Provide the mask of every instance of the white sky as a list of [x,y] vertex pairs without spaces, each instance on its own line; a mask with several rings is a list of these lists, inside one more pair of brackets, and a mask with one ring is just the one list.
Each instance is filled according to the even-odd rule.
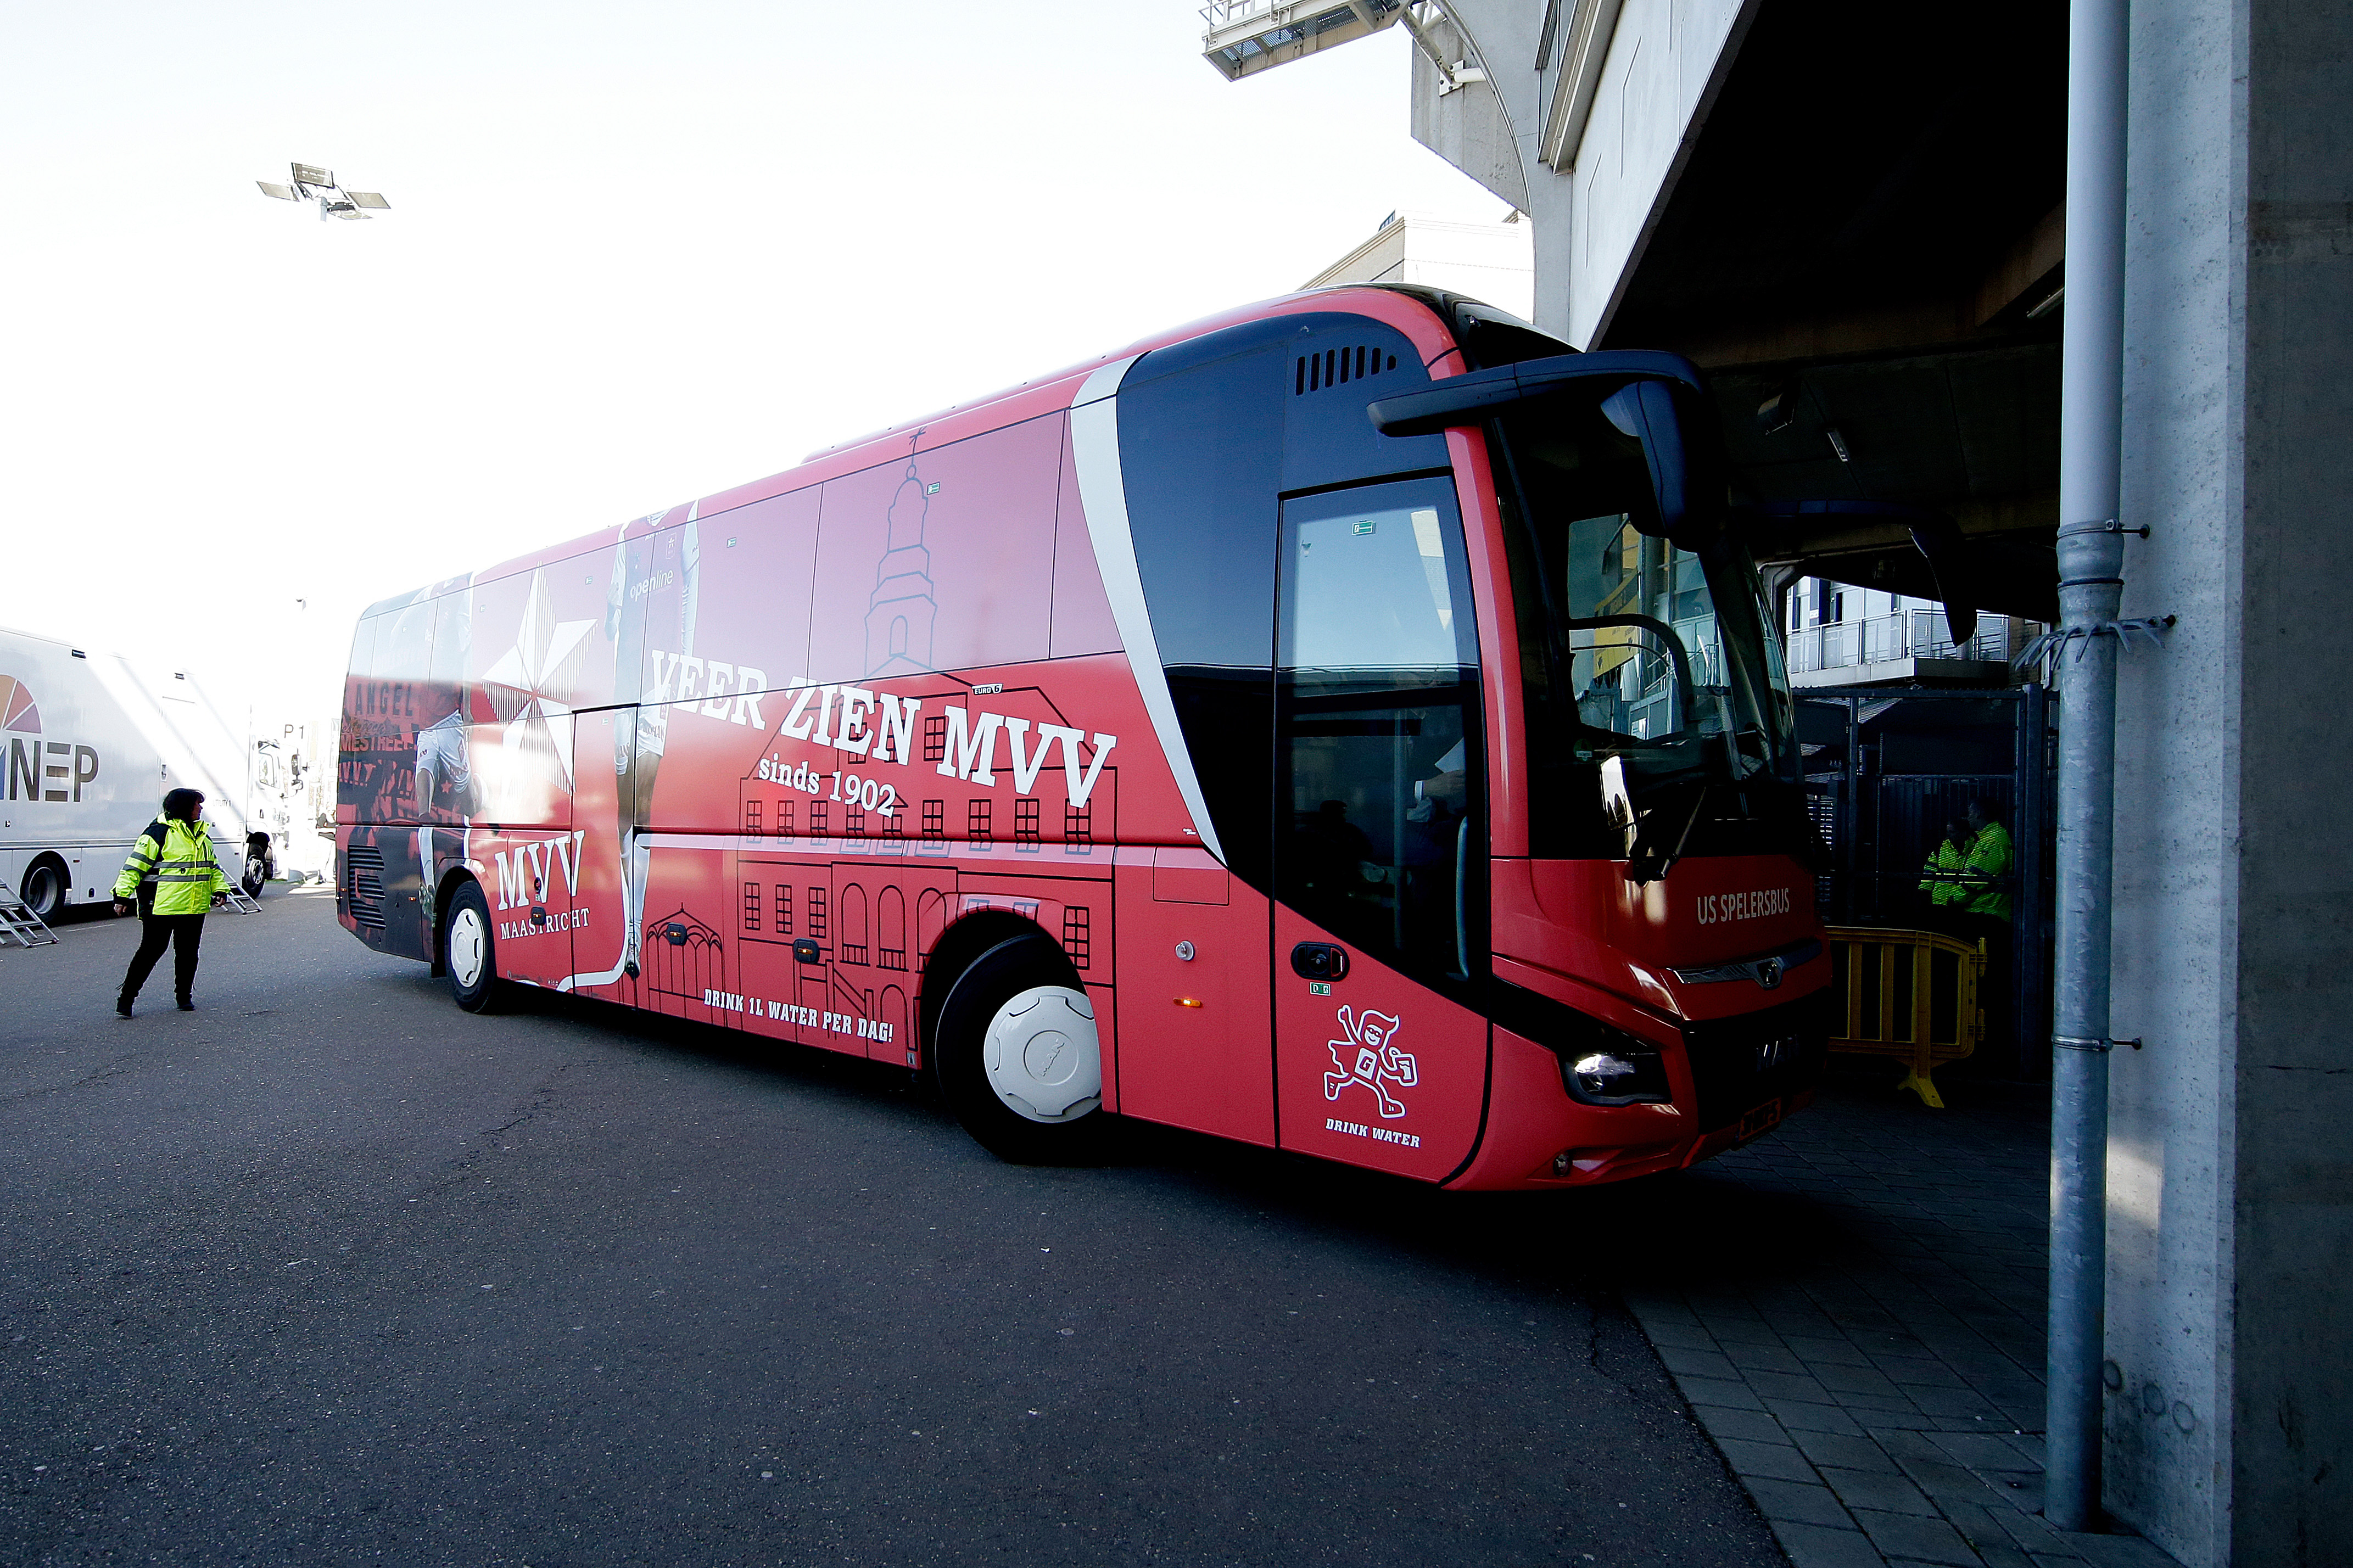
[[[182,664],[272,714],[331,704],[356,609],[383,595],[790,467],[814,448],[1112,350],[1150,330],[1293,289],[1402,206],[1496,220],[1508,209],[1408,138],[1408,40],[1399,28],[1233,85],[1202,61],[1191,0],[854,5],[681,0],[667,4],[53,4],[0,0],[0,505],[8,545],[0,624]],[[333,222],[258,193],[299,158],[392,202],[372,223]]]

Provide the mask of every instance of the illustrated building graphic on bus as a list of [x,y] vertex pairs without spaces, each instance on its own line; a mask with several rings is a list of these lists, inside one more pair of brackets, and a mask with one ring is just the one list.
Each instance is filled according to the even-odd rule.
[[887,511],[886,548],[879,563],[866,619],[866,658],[863,673],[869,677],[917,673],[931,669],[937,604],[930,574],[930,556],[923,541],[929,500],[915,461],[910,460]]

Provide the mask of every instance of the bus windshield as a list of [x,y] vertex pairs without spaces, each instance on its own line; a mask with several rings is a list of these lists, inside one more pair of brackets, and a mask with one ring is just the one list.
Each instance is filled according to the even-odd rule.
[[1790,690],[1756,568],[1746,549],[1719,521],[1690,529],[1680,542],[1663,538],[1641,446],[1609,421],[1595,394],[1570,393],[1523,405],[1497,423],[1511,542],[1535,786],[1562,839],[1583,840],[1603,809],[1598,782],[1602,763],[1616,757],[1636,809],[1708,785],[1711,821],[1778,815],[1779,786],[1799,782]]

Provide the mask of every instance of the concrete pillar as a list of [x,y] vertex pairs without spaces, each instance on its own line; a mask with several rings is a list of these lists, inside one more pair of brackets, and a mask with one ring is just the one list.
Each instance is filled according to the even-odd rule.
[[2115,1033],[2147,1043],[2113,1057],[2105,1504],[2190,1567],[2353,1563],[2353,847],[2346,843],[2353,759],[2353,8],[2274,0],[2136,0],[2133,15],[2123,516],[2153,536],[2129,544],[2124,615],[2179,616],[2162,651],[2127,654],[2119,683],[2115,887]]

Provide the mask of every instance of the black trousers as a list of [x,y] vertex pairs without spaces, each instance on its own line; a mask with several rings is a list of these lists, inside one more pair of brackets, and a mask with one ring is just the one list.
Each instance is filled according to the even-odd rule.
[[1991,915],[1967,914],[1960,934],[1969,940],[1984,941],[1988,963],[1979,996],[1986,1021],[1986,1045],[1997,1063],[2006,1058],[2022,1063],[2026,1058],[2027,1043],[2016,1039],[2012,1008],[2013,980],[2012,922]]
[[198,963],[198,952],[205,917],[204,913],[165,916],[142,911],[142,942],[132,960],[123,983],[122,996],[134,999],[168,945],[174,950],[175,994],[179,1000],[189,1000]]

